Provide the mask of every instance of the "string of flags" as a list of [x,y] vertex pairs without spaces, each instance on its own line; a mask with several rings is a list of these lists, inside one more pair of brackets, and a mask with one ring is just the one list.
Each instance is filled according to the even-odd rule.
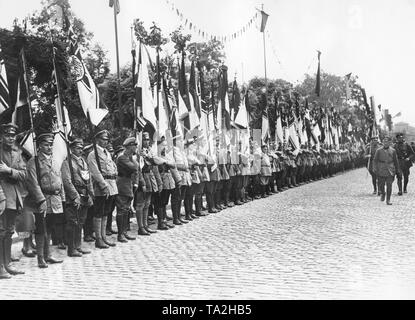
[[173,12],[175,12],[181,21],[184,22],[184,26],[193,32],[207,40],[218,40],[224,43],[234,40],[240,37],[245,33],[252,27],[259,16],[259,12],[257,12],[250,18],[246,24],[245,24],[235,32],[225,35],[214,35],[201,29],[193,22],[182,13],[171,0],[166,0],[167,4]]

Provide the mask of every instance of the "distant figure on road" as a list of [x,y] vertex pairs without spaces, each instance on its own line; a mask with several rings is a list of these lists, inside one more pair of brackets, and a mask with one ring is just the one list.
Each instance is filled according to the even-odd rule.
[[401,170],[397,172],[397,182],[399,191],[398,195],[402,196],[402,175],[404,179],[403,190],[404,193],[407,193],[407,185],[409,181],[410,167],[412,167],[412,161],[415,156],[415,153],[411,146],[405,141],[402,133],[398,133],[396,136],[397,141],[394,146],[395,151],[396,150],[399,163]]
[[381,201],[385,201],[385,182],[386,184],[386,201],[387,205],[393,205],[390,201],[392,190],[392,184],[394,180],[395,174],[400,171],[396,150],[391,147],[392,142],[390,137],[385,137],[383,140],[383,148],[379,148],[376,152],[373,159],[373,172],[377,175],[379,183],[379,189],[381,193]]
[[380,195],[380,190],[377,191],[377,177],[373,169],[373,161],[375,153],[378,149],[382,147],[378,140],[378,136],[373,136],[370,143],[366,145],[365,158],[367,158],[368,163],[367,166],[368,170],[372,177],[372,182],[374,190],[373,194],[379,193],[377,194]]

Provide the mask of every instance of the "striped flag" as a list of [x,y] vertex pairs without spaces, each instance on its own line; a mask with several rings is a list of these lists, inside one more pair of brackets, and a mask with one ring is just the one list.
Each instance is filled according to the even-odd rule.
[[138,109],[137,116],[137,120],[142,128],[144,122],[149,123],[155,131],[157,127],[157,121],[155,112],[156,104],[153,98],[152,93],[151,85],[149,77],[148,68],[150,64],[148,56],[148,53],[145,49],[144,45],[140,43],[139,54],[138,72],[138,76],[136,86],[136,102]]
[[5,64],[2,54],[1,45],[0,48],[0,114],[10,107],[10,98],[9,93],[7,76]]
[[23,64],[25,60],[24,57],[24,50],[22,49],[19,56],[19,60],[18,64],[19,72],[17,90],[17,97],[14,111],[12,117],[12,122],[19,127],[19,131],[24,131],[32,129],[31,121],[30,119],[29,100],[24,72]]

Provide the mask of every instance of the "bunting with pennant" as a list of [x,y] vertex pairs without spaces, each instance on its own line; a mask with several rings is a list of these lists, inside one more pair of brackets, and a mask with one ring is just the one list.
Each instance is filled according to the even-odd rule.
[[[224,42],[224,43],[232,41],[240,37],[248,31],[255,23],[259,17],[258,11],[241,27],[235,32],[230,33],[226,35],[214,35],[200,28],[193,22],[182,13],[171,0],[165,0],[168,6],[178,17],[184,26],[190,31],[196,35],[200,36],[206,40],[214,40]],[[262,23],[264,20],[262,18]]]

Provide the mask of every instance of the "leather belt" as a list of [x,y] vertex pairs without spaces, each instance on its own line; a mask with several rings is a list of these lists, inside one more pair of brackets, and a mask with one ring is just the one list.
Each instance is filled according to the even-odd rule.
[[103,175],[103,178],[109,180],[116,180],[117,176],[115,175]]
[[60,190],[52,191],[46,191],[42,190],[42,192],[46,195],[58,195],[60,194]]

